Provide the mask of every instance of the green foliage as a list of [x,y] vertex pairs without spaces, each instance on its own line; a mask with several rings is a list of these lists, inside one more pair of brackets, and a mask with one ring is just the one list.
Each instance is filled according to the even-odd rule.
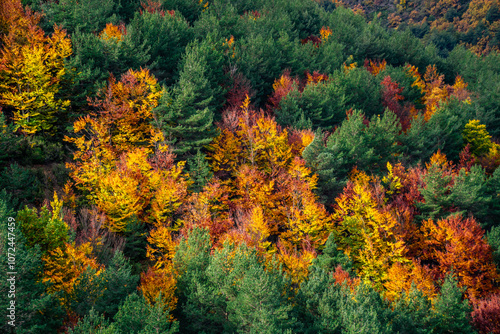
[[476,104],[487,111],[488,119],[484,119],[476,117],[470,117],[466,120],[477,119],[487,126],[491,135],[497,137],[500,133],[500,60],[498,54],[492,53],[484,57],[478,58],[471,52],[462,47],[456,47],[450,54],[447,61],[463,78],[469,85],[467,88],[477,93]]
[[89,315],[80,320],[77,324],[74,329],[69,329],[69,334],[106,334],[117,333],[114,327],[109,325],[109,322],[105,319],[103,315],[99,315],[94,309],[91,309]]
[[76,278],[73,288],[67,298],[70,302],[69,308],[79,316],[81,317],[85,316],[91,312],[97,300],[101,297],[104,290],[105,289],[103,277],[97,274],[97,270],[89,266],[85,270],[85,271]]
[[329,237],[327,241],[323,250],[322,254],[317,256],[313,263],[313,265],[323,270],[328,273],[333,272],[340,265],[343,269],[347,271],[351,271],[352,267],[352,261],[348,256],[338,249],[334,239],[334,234],[332,233]]
[[377,79],[364,68],[362,67],[357,67],[347,72],[347,73],[338,71],[334,77],[335,84],[343,88],[345,95],[345,111],[351,109],[357,109],[362,111],[368,119],[375,115],[380,115],[385,110],[381,103],[381,93],[380,84]]
[[441,219],[446,217],[451,214],[473,214],[479,221],[483,227],[489,227],[493,222],[491,206],[494,205],[494,192],[487,192],[488,184],[491,184],[492,178],[488,179],[483,168],[477,165],[471,167],[470,172],[463,168],[459,170],[457,175],[453,176],[448,171],[444,170],[436,164],[432,164],[428,169],[426,174],[422,176],[425,186],[420,191],[425,200],[421,203],[415,203],[421,214],[420,219]]
[[207,231],[196,229],[191,232],[187,240],[181,241],[174,259],[174,266],[178,275],[178,287],[180,311],[179,318],[181,327],[185,333],[197,332],[214,333],[238,331],[244,333],[282,333],[293,328],[295,320],[292,314],[292,307],[288,302],[289,295],[285,292],[291,286],[289,281],[276,266],[265,270],[261,259],[257,256],[255,251],[246,247],[239,247],[226,243],[222,249],[215,251],[213,255],[209,255],[209,240]]
[[336,131],[328,138],[326,147],[321,146],[319,136],[316,135],[314,141],[304,150],[303,155],[308,163],[319,176],[319,189],[323,198],[333,201],[334,195],[340,191],[344,185],[350,171],[355,165],[360,170],[369,171],[373,173],[380,173],[385,167],[388,161],[393,161],[400,149],[397,144],[401,127],[397,116],[388,109],[381,117],[373,116],[368,125],[365,124],[364,115],[355,109]]
[[160,82],[164,80],[169,83],[173,83],[178,74],[178,64],[185,49],[192,36],[192,32],[187,22],[179,12],[173,15],[157,12],[151,13],[145,10],[141,14],[137,13],[127,28],[127,32],[131,37],[135,45],[147,45],[149,49],[148,53],[150,57],[148,66],[151,71]]
[[70,307],[72,311],[81,316],[86,316],[92,309],[96,312],[103,315],[108,319],[113,318],[118,311],[120,305],[126,298],[129,295],[135,291],[139,280],[138,275],[133,275],[131,266],[120,251],[117,251],[110,263],[103,273],[96,275],[97,271],[89,266],[77,279],[74,288],[68,298],[71,302]]
[[392,326],[389,321],[391,312],[387,302],[374,290],[362,283],[352,293],[347,286],[343,286],[339,303],[340,307],[339,313],[342,320],[342,333],[392,333]]
[[80,320],[75,328],[69,331],[70,334],[90,333],[95,334],[109,334],[113,333],[130,334],[157,334],[155,333],[169,334],[178,333],[178,323],[172,320],[168,309],[165,309],[165,305],[159,297],[153,305],[149,305],[143,296],[139,296],[135,293],[131,293],[120,306],[118,312],[114,318],[114,322],[110,323],[104,316],[92,308],[87,316]]
[[454,183],[451,189],[451,198],[453,205],[457,207],[464,213],[466,212],[471,213],[477,218],[483,227],[488,225],[488,220],[487,216],[489,211],[489,206],[492,201],[492,197],[486,192],[487,178],[484,169],[478,165],[474,165],[468,173],[465,169],[461,169],[458,174],[454,179]]
[[138,69],[143,66],[146,66],[151,58],[148,52],[149,46],[132,34],[126,34],[122,36],[121,40],[100,38],[97,34],[88,33],[78,30],[71,36],[73,48],[73,55],[68,61],[66,65],[68,69],[68,79],[72,83],[67,92],[73,104],[76,108],[85,108],[87,104],[87,97],[94,97],[97,92],[104,86],[111,73],[117,77],[124,73],[130,69]]
[[306,70],[312,73],[315,71],[326,74],[331,74],[340,68],[345,59],[343,51],[344,46],[330,37],[327,41],[323,41],[319,48],[312,43],[295,43],[292,58],[294,60],[290,67],[293,71],[293,72],[302,75]]
[[163,6],[165,9],[179,11],[187,20],[191,24],[197,20],[204,9],[204,5],[209,3],[207,1],[189,0],[162,0]]
[[307,280],[302,283],[296,297],[297,303],[297,312],[303,327],[301,332],[308,333],[342,333],[350,326],[348,317],[342,317],[346,312],[344,308],[347,307],[346,298],[356,298],[346,285],[335,284],[332,275],[314,265]]
[[394,305],[393,332],[412,334],[420,334],[433,333],[432,326],[431,326],[433,319],[431,300],[424,295],[421,291],[412,286],[411,290],[407,293],[403,292],[398,300],[395,301]]
[[428,160],[438,149],[447,156],[448,160],[459,161],[459,154],[464,145],[462,134],[462,130],[470,119],[479,119],[484,120],[490,118],[479,105],[475,103],[470,104],[462,102],[452,98],[449,102],[441,106],[431,117],[426,123],[422,116],[418,117],[412,120],[411,127],[401,138],[405,160],[413,164],[422,163]]
[[162,333],[166,334],[179,332],[178,331],[179,326],[177,321],[172,321],[169,311],[165,306],[160,295],[157,299],[154,305],[149,305],[143,296],[142,297],[134,293],[128,296],[125,301],[120,307],[118,312],[114,318],[115,322],[113,324],[120,333],[127,334],[139,333],[144,334]]
[[277,122],[284,126],[292,126],[299,129],[304,129],[320,127],[326,129],[332,128],[336,125],[341,123],[345,116],[346,105],[345,104],[345,92],[342,86],[332,80],[330,81],[307,85],[300,94],[296,85],[290,93],[280,101],[279,108],[275,112]]
[[85,1],[69,0],[61,0],[57,2],[47,1],[41,7],[45,14],[44,29],[51,29],[54,24],[63,27],[70,35],[78,30],[85,33],[94,33],[103,29],[107,23],[118,23],[118,18],[114,13],[119,7],[120,2],[113,0],[89,0]]
[[195,192],[200,192],[203,188],[212,179],[213,175],[212,171],[210,170],[210,166],[206,158],[206,155],[199,150],[198,150],[195,156],[188,160],[188,166],[187,170],[191,179],[193,182],[189,189]]
[[118,307],[124,299],[136,289],[140,276],[132,274],[132,267],[128,260],[124,256],[122,252],[117,251],[106,270],[101,274],[103,282],[103,289],[101,297],[96,302],[95,307],[98,312],[105,314],[109,318],[113,317],[118,311]]
[[11,159],[17,156],[16,149],[19,144],[19,139],[13,134],[14,130],[14,126],[12,123],[10,126],[6,123],[6,119],[4,113],[0,110],[0,165],[4,165]]
[[26,245],[31,248],[38,246],[44,254],[59,247],[63,247],[66,242],[68,242],[68,236],[69,226],[62,221],[61,217],[53,215],[46,206],[44,206],[39,210],[26,207],[22,210],[18,212],[16,219],[19,225],[20,230],[26,239]]
[[316,2],[306,1],[297,1],[276,0],[272,1],[265,1],[261,12],[267,13],[269,12],[271,16],[277,17],[282,16],[284,12],[289,16],[291,23],[288,28],[297,33],[299,39],[303,39],[311,35],[318,34],[319,31],[322,25],[321,18],[321,13]]
[[463,299],[463,291],[458,287],[456,278],[454,278],[453,274],[448,274],[441,288],[440,293],[434,303],[434,309],[435,315],[433,323],[434,331],[438,333],[473,333],[475,332],[470,324],[472,307],[469,305],[469,301],[467,299]]
[[277,37],[261,34],[257,34],[253,33],[246,36],[236,45],[236,52],[237,56],[236,65],[245,76],[250,80],[252,87],[256,92],[254,103],[263,105],[272,91],[272,85],[275,79],[279,77],[284,70],[290,66],[292,62],[291,55],[293,44],[288,33],[280,31]]
[[499,269],[500,271],[500,226],[495,226],[487,233],[486,237],[488,242],[492,249],[493,253],[493,261],[495,262],[497,269]]
[[[17,333],[54,333],[62,325],[65,314],[60,306],[58,295],[46,293],[47,285],[41,282],[41,277],[43,269],[42,259],[42,253],[40,246],[26,247],[26,241],[16,221],[16,228],[13,233],[15,235],[14,244],[15,251],[13,252],[8,235],[7,223],[9,217],[13,217],[13,212],[7,206],[4,199],[0,196],[0,249],[0,253],[4,255],[0,259],[0,266],[5,269],[0,271],[0,305],[2,309],[6,310],[11,300],[15,300],[15,322],[17,329]],[[6,281],[13,277],[7,274],[14,271],[15,287],[15,299],[9,297],[10,292],[10,281]],[[8,253],[15,254],[15,269],[9,271]],[[4,320],[0,326],[0,331],[7,333],[12,328]]]
[[2,169],[0,173],[0,188],[4,189],[13,196],[16,201],[21,201],[17,206],[19,207],[23,205],[37,203],[42,196],[42,187],[41,176],[38,171],[31,168],[21,166],[17,164],[11,164],[10,166]]
[[484,196],[488,196],[491,199],[488,206],[484,212],[484,216],[480,218],[483,227],[487,228],[493,226],[498,226],[500,219],[500,168],[496,168],[492,175],[487,180],[485,187],[485,192]]
[[187,48],[182,64],[183,64],[178,85],[175,86],[171,94],[166,89],[159,102],[159,106],[154,111],[157,116],[159,125],[174,153],[181,155],[195,154],[197,150],[210,143],[216,133],[213,124],[214,112],[214,108],[213,104],[215,91],[211,89],[211,84],[207,77],[208,69],[208,65],[205,57],[199,44],[195,43]]
[[126,223],[127,228],[124,235],[125,239],[125,243],[123,251],[123,255],[131,261],[134,267],[132,272],[137,273],[141,272],[141,267],[140,263],[146,259],[147,231],[145,224],[139,221],[136,217],[132,217],[130,221]]

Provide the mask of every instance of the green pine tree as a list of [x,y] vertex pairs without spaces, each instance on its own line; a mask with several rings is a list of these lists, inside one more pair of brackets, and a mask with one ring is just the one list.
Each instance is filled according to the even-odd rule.
[[214,176],[211,170],[205,154],[198,150],[195,156],[191,158],[187,161],[188,168],[187,168],[190,178],[193,182],[189,188],[194,192],[200,192],[203,188],[210,180]]
[[314,265],[329,273],[335,271],[336,267],[340,265],[343,269],[347,271],[351,271],[352,267],[352,262],[350,258],[345,254],[341,251],[339,251],[335,242],[333,233],[331,233],[327,241],[323,250],[322,254],[317,256],[317,258],[313,261],[313,265]]
[[440,333],[476,333],[470,323],[472,308],[469,304],[468,300],[464,298],[463,289],[459,288],[456,279],[451,272],[446,277],[439,294],[434,303],[434,316],[433,327],[435,332]]
[[213,124],[214,112],[212,104],[214,97],[210,82],[207,78],[207,61],[198,44],[195,43],[188,46],[183,61],[183,66],[180,73],[180,78],[178,83],[170,93],[165,89],[162,97],[159,102],[159,106],[154,110],[161,128],[169,144],[173,148],[173,152],[181,156],[186,156],[193,155],[202,147],[209,144],[216,135],[215,128]]

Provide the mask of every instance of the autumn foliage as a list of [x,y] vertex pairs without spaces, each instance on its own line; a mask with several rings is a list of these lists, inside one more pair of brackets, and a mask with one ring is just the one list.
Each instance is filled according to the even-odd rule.
[[[500,333],[500,151],[499,54],[500,8],[497,0],[408,2],[303,0],[241,1],[120,1],[116,0],[40,1],[5,0],[0,3],[0,216],[1,266],[16,269],[16,326],[29,333],[177,333],[472,333]],[[8,274],[2,272],[0,291],[9,292]],[[9,305],[8,293],[1,293],[0,305]],[[12,330],[2,322],[0,332]]]

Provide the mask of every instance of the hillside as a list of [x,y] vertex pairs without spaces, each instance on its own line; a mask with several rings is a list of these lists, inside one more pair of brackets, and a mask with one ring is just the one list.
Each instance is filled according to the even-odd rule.
[[0,303],[4,316],[0,331],[8,333],[479,333],[500,333],[500,56],[498,49],[499,2],[335,2],[304,0],[163,0],[142,2],[138,0],[5,0],[0,3],[0,251]]

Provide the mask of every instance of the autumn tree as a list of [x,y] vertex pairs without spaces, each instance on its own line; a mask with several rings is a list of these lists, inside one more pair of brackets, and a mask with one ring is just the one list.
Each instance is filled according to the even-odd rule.
[[25,135],[32,135],[38,132],[53,134],[55,125],[63,112],[68,108],[70,102],[59,96],[62,81],[66,71],[64,62],[72,53],[71,43],[65,32],[56,26],[52,35],[48,37],[39,26],[40,16],[30,11],[22,9],[21,5],[11,1],[6,7],[9,16],[8,31],[2,37],[2,57],[0,61],[0,100],[2,104],[12,109],[15,128]]
[[96,205],[107,216],[107,226],[110,230],[123,232],[127,225],[134,216],[143,221],[154,224],[171,223],[171,215],[180,206],[180,199],[186,194],[186,181],[182,175],[183,163],[174,165],[173,156],[162,142],[163,136],[152,124],[153,119],[152,110],[157,104],[160,93],[155,80],[146,70],[136,71],[131,70],[118,82],[112,78],[101,100],[93,101],[94,105],[100,109],[100,113],[81,118],[75,122],[75,134],[83,133],[81,137],[66,139],[76,144],[78,150],[74,155],[75,163],[68,163],[75,186],[83,191],[88,201]]
[[353,175],[352,183],[348,185],[344,193],[336,201],[336,209],[333,216],[336,222],[336,228],[334,232],[339,248],[349,256],[353,262],[353,267],[358,274],[366,283],[380,290],[385,282],[389,279],[389,268],[396,263],[404,264],[408,261],[405,257],[406,250],[404,242],[399,235],[395,234],[396,219],[387,212],[380,210],[380,206],[370,188],[370,178],[363,172]]
[[434,279],[444,279],[447,273],[453,269],[460,287],[466,289],[467,295],[473,298],[479,298],[497,290],[494,283],[498,278],[498,273],[493,262],[491,248],[483,238],[484,232],[473,218],[462,218],[458,214],[436,222],[430,220],[425,221],[421,228],[422,233],[420,258],[423,264],[429,265]]
[[325,243],[332,228],[331,219],[312,191],[316,186],[316,178],[306,166],[304,161],[293,154],[299,154],[312,139],[310,131],[298,131],[292,134],[278,126],[272,118],[256,113],[249,105],[248,97],[239,111],[229,112],[225,117],[221,135],[215,139],[209,150],[213,152],[210,156],[211,165],[215,175],[229,188],[228,198],[233,205],[228,202],[234,226],[240,226],[240,233],[233,232],[228,238],[235,238],[270,255],[276,252],[285,269],[297,279],[297,283],[307,275],[307,268],[314,257],[314,248],[321,249]]

